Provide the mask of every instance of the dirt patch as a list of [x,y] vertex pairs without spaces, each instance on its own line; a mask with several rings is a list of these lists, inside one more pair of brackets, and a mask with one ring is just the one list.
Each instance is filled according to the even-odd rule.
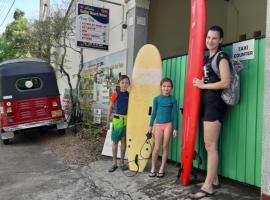
[[68,164],[74,164],[82,166],[87,165],[91,162],[98,160],[100,160],[102,156],[101,155],[105,138],[101,137],[98,139],[92,139],[89,137],[80,133],[75,134],[70,131],[66,131],[68,132],[64,135],[55,136],[49,136],[47,137],[43,140],[48,147],[53,152],[63,161]]

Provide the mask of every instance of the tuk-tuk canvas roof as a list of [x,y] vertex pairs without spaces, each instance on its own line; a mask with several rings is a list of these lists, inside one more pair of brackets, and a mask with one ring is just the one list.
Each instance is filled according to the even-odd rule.
[[0,63],[0,76],[4,76],[15,75],[24,74],[39,73],[54,72],[53,68],[47,63],[45,61],[38,59],[15,59],[17,60],[13,60]]
[[[35,98],[47,96],[55,96],[59,95],[59,92],[55,75],[54,69],[46,62],[42,60],[36,59],[22,59],[24,60],[18,59],[20,60],[13,60],[6,62],[0,63],[0,100],[2,100],[4,96],[12,96],[12,99],[18,99]],[[19,91],[16,87],[16,81],[20,79],[26,78],[30,78],[32,77],[37,77],[42,80],[42,85],[40,89],[25,91]]]

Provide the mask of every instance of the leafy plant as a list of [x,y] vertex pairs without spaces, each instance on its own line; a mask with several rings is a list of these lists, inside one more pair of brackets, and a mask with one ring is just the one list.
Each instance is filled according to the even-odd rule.
[[101,125],[94,123],[92,118],[93,114],[92,105],[91,103],[86,103],[88,104],[82,104],[81,107],[81,112],[76,114],[76,120],[73,120],[69,125],[70,129],[71,127],[72,132],[82,134],[82,135],[94,140],[98,140],[103,129],[102,125]]
[[35,41],[33,41],[32,32],[28,21],[24,16],[24,12],[18,9],[17,9],[14,14],[14,21],[9,24],[6,28],[4,33],[1,35],[0,40],[0,61],[17,58],[31,57],[34,53],[36,48],[35,43]]
[[83,134],[84,134],[91,138],[91,139],[98,140],[100,138],[100,134],[102,130],[102,127],[96,124],[89,120],[88,120],[83,123],[84,124],[84,128],[82,130]]

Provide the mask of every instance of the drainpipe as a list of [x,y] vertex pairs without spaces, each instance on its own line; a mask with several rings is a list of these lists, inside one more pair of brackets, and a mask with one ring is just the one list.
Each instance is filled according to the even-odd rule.
[[127,75],[131,77],[134,63],[134,61],[139,50],[143,45],[147,43],[148,18],[148,14],[149,10],[150,0],[128,0],[127,3],[127,7],[128,7],[126,19],[127,23],[127,31],[128,35],[127,42]]

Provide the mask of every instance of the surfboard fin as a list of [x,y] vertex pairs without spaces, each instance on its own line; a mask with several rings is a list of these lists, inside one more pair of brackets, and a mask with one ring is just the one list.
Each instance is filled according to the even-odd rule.
[[182,166],[180,162],[179,167],[178,174],[177,175],[176,182],[178,182],[180,178],[182,171]]
[[148,115],[151,116],[152,112],[152,107],[150,106],[148,111]]
[[200,166],[201,163],[202,165],[202,159],[198,152],[194,151],[193,160],[196,160]]
[[138,154],[136,154],[135,157],[134,161],[137,166],[139,166],[138,161]]
[[183,108],[180,108],[181,114],[183,114]]
[[190,177],[190,184],[196,184],[202,181],[202,180],[199,179],[199,175],[196,169],[192,168],[191,170]]

